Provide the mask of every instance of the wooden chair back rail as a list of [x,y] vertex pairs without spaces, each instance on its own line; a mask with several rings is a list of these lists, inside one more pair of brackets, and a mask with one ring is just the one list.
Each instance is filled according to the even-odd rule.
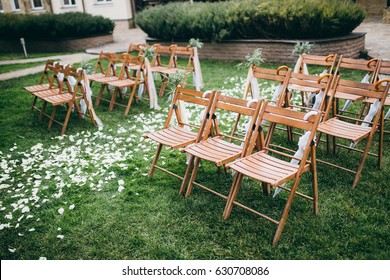
[[179,92],[178,99],[180,100],[191,103],[206,106],[209,102],[209,100],[207,98],[205,99],[188,95],[187,95],[180,93]]
[[263,116],[263,120],[266,120],[272,122],[270,123],[275,123],[304,130],[311,130],[313,123],[305,121],[301,120],[303,119],[292,118],[280,115],[276,115],[272,113],[266,111]]
[[382,95],[375,90],[375,86],[373,84],[357,83],[345,80],[340,80],[340,81],[337,87],[336,92],[347,93],[356,95],[368,98],[372,97],[373,98],[380,99]]
[[342,68],[347,69],[364,71],[371,75],[370,79],[370,83],[375,83],[377,76],[378,72],[378,68],[380,64],[380,60],[376,58],[372,59],[369,61],[357,59],[347,58],[342,55],[341,55],[337,66],[334,72],[336,74],[340,74],[342,77],[341,70]]

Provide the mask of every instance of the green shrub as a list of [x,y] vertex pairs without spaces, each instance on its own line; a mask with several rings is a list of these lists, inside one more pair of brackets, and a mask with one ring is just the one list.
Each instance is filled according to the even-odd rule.
[[167,40],[187,40],[194,37],[207,41],[218,41],[224,39],[255,38],[294,39],[301,39],[308,38],[313,39],[340,36],[348,34],[364,20],[365,14],[363,9],[349,0],[243,0],[212,3],[171,3],[164,5],[159,5],[145,10],[138,14],[136,20],[137,24],[151,37]]
[[105,34],[112,32],[115,24],[109,19],[99,16],[93,16],[88,14],[77,12],[70,12],[72,13],[55,14],[47,14],[35,15],[29,14],[25,15],[21,14],[0,14],[0,36],[3,38],[21,38],[55,39],[60,38],[73,37],[78,38],[92,35]]

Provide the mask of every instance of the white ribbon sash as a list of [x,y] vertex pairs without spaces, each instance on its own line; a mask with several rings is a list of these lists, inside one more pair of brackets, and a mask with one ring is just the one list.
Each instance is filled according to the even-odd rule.
[[194,47],[194,55],[193,59],[194,65],[193,80],[197,91],[200,91],[204,86],[203,78],[200,63],[198,53],[198,51],[196,47]]

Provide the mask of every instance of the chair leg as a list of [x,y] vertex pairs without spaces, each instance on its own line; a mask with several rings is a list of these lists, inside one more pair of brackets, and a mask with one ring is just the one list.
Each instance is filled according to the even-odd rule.
[[117,87],[116,87],[113,93],[111,98],[109,107],[109,111],[112,111],[113,110],[116,99],[118,92],[121,89]]
[[128,103],[126,107],[125,114],[127,116],[129,112],[130,108],[132,104],[132,102],[136,92],[136,86],[134,85],[131,93],[129,97],[129,99]]
[[269,184],[262,182],[262,184],[263,194],[268,196],[268,194],[269,196],[271,192],[270,191],[270,184]]
[[151,168],[148,175],[150,177],[152,176],[154,172],[155,166],[156,165],[161,151],[163,146],[162,144],[158,144],[158,145],[155,156],[152,163]]
[[97,97],[95,101],[95,106],[98,106],[100,103],[102,95],[104,90],[104,86],[106,85],[102,84],[100,87]]
[[223,214],[223,219],[227,220],[232,212],[233,204],[237,196],[243,177],[244,176],[240,173],[236,172],[236,174],[233,181],[232,186],[230,190],[225,208]]
[[277,247],[280,238],[287,219],[287,217],[291,208],[295,193],[299,184],[301,176],[296,176],[296,178],[292,187],[282,215],[278,225],[278,227],[274,236],[273,242],[273,246]]
[[56,106],[53,106],[52,112],[50,118],[49,125],[48,123],[48,127],[49,131],[51,129],[54,118],[56,111]]
[[167,79],[164,78],[162,81],[162,84],[160,90],[159,95],[161,98],[164,94],[167,83]]
[[313,199],[314,215],[318,216],[318,178],[317,173],[316,154],[316,149],[317,148],[313,147],[311,149],[312,158],[311,156],[311,165],[312,179],[313,195]]
[[45,100],[42,108],[40,112],[39,119],[39,121],[42,121],[43,114],[45,113],[47,104],[47,100],[46,102]]
[[359,165],[358,169],[356,173],[352,188],[353,189],[355,188],[358,182],[362,171],[364,166],[365,161],[367,157],[369,150],[373,137],[373,133],[371,133],[367,141],[365,149],[362,156],[361,161]]
[[37,96],[34,96],[34,98],[31,108],[30,112],[33,112],[34,109],[37,101]]
[[384,119],[384,112],[383,107],[381,111],[381,116],[379,122],[379,137],[378,142],[379,140],[378,147],[378,169],[381,170],[382,168],[383,150],[384,129],[384,124],[385,126]]
[[185,196],[186,197],[190,196],[191,193],[193,188],[193,183],[195,180],[199,166],[200,162],[200,158],[196,157],[194,161],[194,165],[192,173],[190,179]]
[[61,134],[62,136],[65,132],[70,116],[70,115],[72,111],[73,104],[71,104],[73,103],[69,104],[68,109],[63,125],[61,132]]
[[192,155],[190,155],[189,160],[183,180],[179,190],[179,195],[182,195],[184,193],[186,185],[186,183],[189,177],[191,172],[192,166],[194,162],[195,157]]

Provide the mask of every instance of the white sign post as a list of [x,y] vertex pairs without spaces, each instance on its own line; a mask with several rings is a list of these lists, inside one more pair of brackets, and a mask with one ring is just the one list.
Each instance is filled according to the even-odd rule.
[[24,38],[20,38],[21,45],[22,45],[25,57],[26,59],[27,57],[27,53],[26,49],[25,42]]

